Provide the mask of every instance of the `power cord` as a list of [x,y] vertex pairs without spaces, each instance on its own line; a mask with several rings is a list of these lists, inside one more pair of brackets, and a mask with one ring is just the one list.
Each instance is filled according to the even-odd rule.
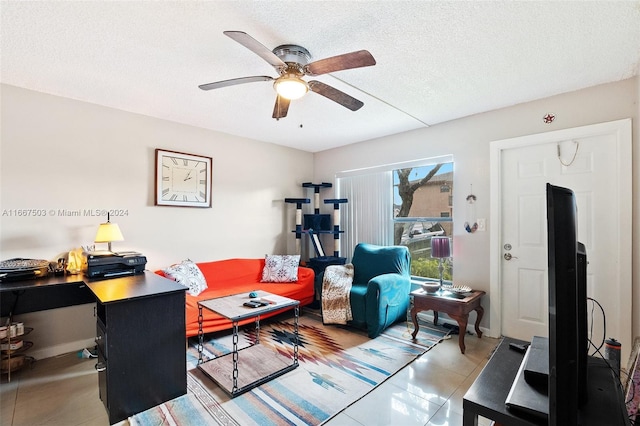
[[[601,349],[605,342],[606,330],[606,315],[604,310],[601,304],[596,300],[592,298],[588,297],[587,300],[592,302],[591,317],[592,318],[589,335],[588,339],[590,344],[595,347],[595,352],[591,356],[596,352],[600,353],[600,349]],[[597,348],[592,342],[593,334],[593,330],[594,320],[593,322],[595,305],[599,307],[602,314],[603,322],[603,333],[602,340],[599,346]]]
[[[588,337],[589,345],[593,347],[595,351],[589,356],[594,356],[596,353],[600,356],[607,366],[613,373],[617,380],[624,397],[625,387],[622,383],[622,378],[620,375],[620,371],[615,370],[605,357],[600,350],[604,346],[606,333],[606,314],[601,304],[595,299],[588,297],[587,300],[592,302],[591,317],[592,318],[589,335]],[[594,317],[593,315],[596,304],[599,307],[602,314],[603,322],[603,336],[599,346],[596,347],[592,340],[593,334]],[[624,371],[626,376],[625,381],[627,384],[627,389],[631,385],[631,394],[629,398],[625,400],[625,406],[634,400],[635,396],[635,390],[636,382],[634,381],[632,372]],[[637,417],[638,413],[631,415],[629,413],[629,419],[633,422],[639,419]]]

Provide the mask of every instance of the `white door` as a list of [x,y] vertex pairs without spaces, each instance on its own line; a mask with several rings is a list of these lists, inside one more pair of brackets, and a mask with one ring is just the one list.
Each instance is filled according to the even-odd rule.
[[[596,300],[603,306],[606,317],[606,336],[603,327],[605,322],[599,308],[589,311],[593,342],[598,346],[602,338],[615,337],[630,349],[631,341],[631,274],[630,239],[631,205],[628,201],[631,195],[630,152],[630,119],[618,122],[548,133],[494,143],[499,152],[499,179],[495,180],[499,194],[497,234],[492,234],[492,252],[495,256],[501,306],[501,335],[530,340],[533,335],[547,336],[548,332],[548,300],[546,214],[546,182],[569,188],[575,191],[578,209],[578,239],[586,245],[588,262],[588,296]],[[628,142],[620,132],[620,128],[628,128]]]

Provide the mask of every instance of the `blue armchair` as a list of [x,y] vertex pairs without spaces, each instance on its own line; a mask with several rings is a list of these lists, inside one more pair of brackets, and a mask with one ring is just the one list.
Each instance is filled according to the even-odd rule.
[[379,246],[360,242],[355,248],[352,260],[354,267],[354,274],[350,297],[353,319],[349,324],[362,329],[366,329],[370,338],[375,338],[385,329],[399,320],[406,319],[409,305],[410,281],[410,254],[408,248],[404,246]]

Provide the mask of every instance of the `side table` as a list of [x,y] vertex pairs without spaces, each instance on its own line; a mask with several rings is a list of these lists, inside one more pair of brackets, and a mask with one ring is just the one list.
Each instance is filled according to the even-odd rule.
[[466,353],[464,339],[467,327],[469,313],[475,310],[477,313],[477,318],[475,324],[475,330],[479,338],[483,337],[479,325],[484,314],[484,310],[480,304],[482,296],[485,295],[485,291],[474,290],[468,293],[461,295],[441,290],[435,293],[428,293],[422,289],[412,291],[413,301],[413,306],[410,312],[414,327],[414,331],[411,336],[415,339],[419,329],[417,314],[421,311],[430,310],[434,310],[434,325],[437,325],[438,317],[438,312],[444,312],[457,322],[459,327],[459,346],[462,354]]

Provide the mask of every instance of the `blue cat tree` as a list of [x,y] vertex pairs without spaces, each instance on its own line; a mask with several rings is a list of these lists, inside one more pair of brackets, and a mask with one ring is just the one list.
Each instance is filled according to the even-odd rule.
[[[314,247],[316,257],[310,257],[307,265],[314,270],[316,277],[315,281],[316,295],[321,294],[322,278],[325,268],[330,265],[343,265],[347,262],[345,257],[340,257],[340,234],[344,233],[340,228],[340,205],[347,203],[348,199],[324,199],[324,204],[333,205],[333,224],[331,224],[331,214],[320,214],[320,190],[333,187],[331,183],[324,182],[319,184],[308,182],[302,184],[302,188],[314,188],[314,214],[302,214],[302,204],[310,204],[310,198],[285,198],[285,203],[296,203],[296,227],[294,231],[296,236],[296,250],[300,253],[302,235],[308,235]],[[326,256],[320,238],[321,234],[332,234],[334,239],[333,256]],[[318,305],[317,298],[313,305]]]

